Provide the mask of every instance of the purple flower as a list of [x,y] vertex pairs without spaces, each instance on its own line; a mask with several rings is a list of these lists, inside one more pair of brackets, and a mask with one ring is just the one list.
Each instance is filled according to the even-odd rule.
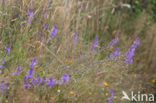
[[36,57],[35,56],[32,62],[31,67],[32,69],[35,65],[36,67],[37,62],[38,62]]
[[98,37],[96,35],[96,38],[93,43],[92,46],[92,48],[90,49],[94,50],[97,45],[98,47]]
[[38,77],[36,79],[32,79],[32,85],[35,86],[37,84],[38,85],[42,83],[42,78],[40,78],[39,74]]
[[100,70],[100,66],[99,66],[96,71],[96,72]]
[[3,61],[2,64],[5,65],[6,63],[6,61]]
[[3,91],[3,87],[4,85],[1,81],[0,83],[0,91]]
[[30,87],[29,83],[28,82],[28,78],[25,76],[24,80],[25,84],[24,82],[24,87],[25,89],[29,89]]
[[5,67],[6,66],[0,65],[0,69],[4,69]]
[[112,100],[113,96],[114,98],[113,88],[111,88],[110,98],[109,96],[108,101],[107,103],[113,103]]
[[50,32],[51,40],[56,34],[57,36],[57,26],[55,24],[54,28],[51,29],[51,34]]
[[32,24],[31,23],[31,22],[33,18],[34,14],[33,13],[33,9],[31,8],[29,8],[28,17],[28,23]]
[[5,92],[9,91],[8,90],[8,88],[10,84],[8,83],[6,83],[5,86]]
[[41,40],[42,38],[42,41],[45,37],[45,33],[43,32]]
[[47,85],[49,87],[54,86],[55,82],[51,77],[47,82],[46,86]]
[[36,80],[34,79],[32,79],[32,86],[35,86],[36,82]]
[[3,84],[1,81],[0,83],[0,91],[5,92],[5,94],[8,90],[8,88],[10,84],[9,83]]
[[109,42],[107,46],[108,48],[115,45],[118,41],[118,34],[119,36],[118,32],[115,36],[115,40],[114,38],[110,43]]
[[33,58],[31,66],[27,73],[26,77],[28,78],[26,79],[33,78],[34,71],[33,68],[36,64],[37,62],[37,58],[35,56],[34,59]]
[[112,58],[116,57],[120,55],[120,48],[118,47],[116,47],[114,52],[110,54],[110,58]]
[[32,78],[33,78],[34,71],[33,68],[30,68],[27,73],[26,77],[27,79]]
[[46,82],[48,81],[48,78],[46,77],[44,77],[43,81]]
[[0,64],[0,69],[4,69],[6,67],[4,65],[7,63],[4,61],[3,61],[1,66]]
[[29,18],[33,12],[33,9],[31,8],[29,8],[28,17]]
[[40,35],[42,33],[38,31],[37,34]]
[[5,52],[4,50],[5,54],[10,55],[11,49],[11,47],[9,45],[5,47]]
[[139,43],[140,45],[140,39],[138,38],[137,37],[136,41],[133,42],[133,43],[126,53],[125,62],[126,63],[131,64],[133,61],[132,57],[134,56],[135,48],[138,47]]
[[110,98],[112,99],[114,97],[113,88],[111,88]]
[[69,80],[69,76],[67,74],[63,74],[65,75],[61,77],[63,78],[61,78],[64,82],[68,82]]
[[44,30],[46,30],[47,26],[47,23],[44,23],[43,28],[44,26]]
[[75,33],[74,41],[75,43],[78,39],[78,35],[76,31]]
[[38,85],[42,83],[42,78],[40,78],[39,74],[38,76],[35,80],[37,84]]
[[46,19],[47,8],[45,8],[44,12],[44,16]]
[[19,64],[17,67],[16,73],[15,71],[14,75],[18,75],[20,73],[21,67]]

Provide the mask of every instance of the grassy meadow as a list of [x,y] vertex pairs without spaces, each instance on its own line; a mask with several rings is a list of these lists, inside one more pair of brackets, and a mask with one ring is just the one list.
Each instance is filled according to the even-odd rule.
[[121,99],[123,95],[121,91],[125,91],[128,95],[132,91],[138,93],[138,91],[143,94],[154,94],[156,97],[156,11],[156,4],[155,0],[148,0],[150,1],[142,0],[143,1],[137,0],[0,0],[0,103],[131,103],[133,102]]

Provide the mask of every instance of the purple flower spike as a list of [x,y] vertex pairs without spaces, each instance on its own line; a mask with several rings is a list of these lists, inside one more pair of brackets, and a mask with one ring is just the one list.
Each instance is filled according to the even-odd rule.
[[44,30],[46,30],[47,26],[47,23],[44,23],[43,28],[44,26]]
[[30,85],[35,86],[36,82],[36,80],[34,79],[32,79],[32,84]]
[[108,101],[107,103],[113,103],[112,100],[113,96],[114,98],[113,88],[111,88],[110,98],[109,96]]
[[3,91],[3,87],[4,85],[1,81],[0,83],[0,91]]
[[38,76],[36,79],[32,79],[32,86],[35,86],[37,83],[37,85],[41,84],[43,80],[42,81],[42,77],[41,79],[39,75]]
[[11,85],[9,83],[3,84],[1,81],[0,84],[0,90],[1,92],[5,92],[5,94],[8,90],[8,87]]
[[61,78],[64,82],[68,82],[70,77],[66,74],[63,74],[65,75]]
[[37,85],[41,84],[42,82],[42,77],[41,79],[39,75],[35,80],[36,80]]
[[34,71],[33,68],[30,68],[27,73],[27,77],[26,75],[27,79],[32,78],[33,78]]
[[36,67],[37,62],[38,62],[36,57],[35,56],[32,62],[31,67],[32,69],[35,65]]
[[47,82],[46,86],[47,85],[49,87],[54,86],[55,82],[51,77]]
[[45,8],[44,15],[45,19],[47,17],[46,12],[47,14],[47,8]]
[[45,33],[43,33],[42,36],[41,40],[43,40],[45,37]]
[[25,76],[24,80],[25,84],[24,82],[24,87],[25,89],[29,89],[30,87],[26,76]]
[[110,54],[110,57],[111,59],[120,55],[120,48],[118,47],[116,47],[114,52]]
[[49,81],[48,80],[48,78],[46,77],[42,80],[45,82]]
[[110,43],[109,42],[107,47],[109,47],[107,48],[114,46],[118,41],[118,34],[119,36],[118,32],[115,36],[115,40],[114,38]]
[[110,98],[113,98],[114,97],[113,88],[111,88],[111,91]]
[[30,8],[29,9],[28,17],[32,16],[31,15],[32,12],[33,14],[33,10],[34,9]]
[[6,67],[4,65],[7,63],[4,61],[3,61],[1,66],[0,64],[0,69],[4,69]]
[[0,65],[0,69],[4,69],[5,67],[6,66]]
[[33,13],[33,9],[31,8],[29,8],[28,17],[28,23],[32,24],[31,23],[31,22],[33,18],[34,14]]
[[5,92],[9,91],[8,90],[8,88],[10,84],[8,83],[6,84],[5,85]]
[[78,39],[78,35],[76,31],[75,33],[74,41],[75,43]]
[[50,32],[51,40],[56,34],[57,36],[57,26],[55,24],[54,28],[51,29],[51,34]]
[[40,35],[42,33],[38,31],[37,34]]
[[137,37],[136,41],[133,42],[133,43],[126,53],[125,63],[130,64],[133,62],[132,56],[133,57],[134,56],[135,48],[138,47],[139,43],[140,45],[140,39],[138,38]]
[[5,54],[10,55],[11,49],[11,47],[9,45],[5,47],[5,52],[4,50]]
[[19,64],[16,71],[14,74],[14,75],[18,75],[20,73],[21,67]]
[[35,65],[36,67],[37,59],[35,56],[34,59],[33,58],[31,66],[27,73],[26,77],[28,78],[26,79],[33,78],[34,71],[33,68]]
[[100,66],[99,66],[96,71],[96,72],[100,70]]
[[90,49],[94,50],[97,45],[98,47],[98,37],[96,35],[96,38],[93,43],[92,46],[92,48]]
[[6,63],[6,61],[3,61],[2,64],[5,65]]

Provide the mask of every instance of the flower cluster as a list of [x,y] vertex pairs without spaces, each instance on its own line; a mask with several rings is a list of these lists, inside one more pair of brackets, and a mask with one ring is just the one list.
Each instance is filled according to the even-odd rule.
[[69,75],[65,74],[60,78],[62,79],[59,80],[51,78],[47,79],[49,78],[45,78],[44,81],[45,81],[47,86],[50,87],[54,85],[55,84],[62,85],[63,83],[67,83],[68,82],[70,78]]
[[[69,76],[67,74],[63,74],[65,75],[61,77],[61,80],[55,80],[52,78],[48,78],[50,79],[46,78],[44,79],[40,78],[39,74],[38,77],[34,79],[33,78],[34,70],[33,69],[37,62],[37,58],[35,57],[32,62],[30,68],[27,73],[27,74],[24,78],[24,83],[25,81],[24,86],[24,88],[28,89],[32,86],[40,85],[43,81],[47,83],[45,84],[49,87],[52,87],[55,83],[56,81],[56,84],[62,84],[64,82],[65,83],[69,81]],[[32,82],[30,85],[29,80],[30,79],[32,78],[31,82],[32,80]],[[20,68],[19,66],[18,68]]]
[[50,77],[49,79],[45,77],[44,79],[42,78],[38,75],[38,77],[34,79],[33,78],[31,84],[29,83],[27,78],[25,76],[24,81],[25,81],[24,88],[28,89],[32,86],[35,86],[33,87],[38,86],[42,83],[45,83],[48,88],[53,87],[55,83],[56,84],[61,85],[64,83],[68,82],[69,80],[69,76],[66,74],[64,74],[61,78],[60,80],[54,79]]

